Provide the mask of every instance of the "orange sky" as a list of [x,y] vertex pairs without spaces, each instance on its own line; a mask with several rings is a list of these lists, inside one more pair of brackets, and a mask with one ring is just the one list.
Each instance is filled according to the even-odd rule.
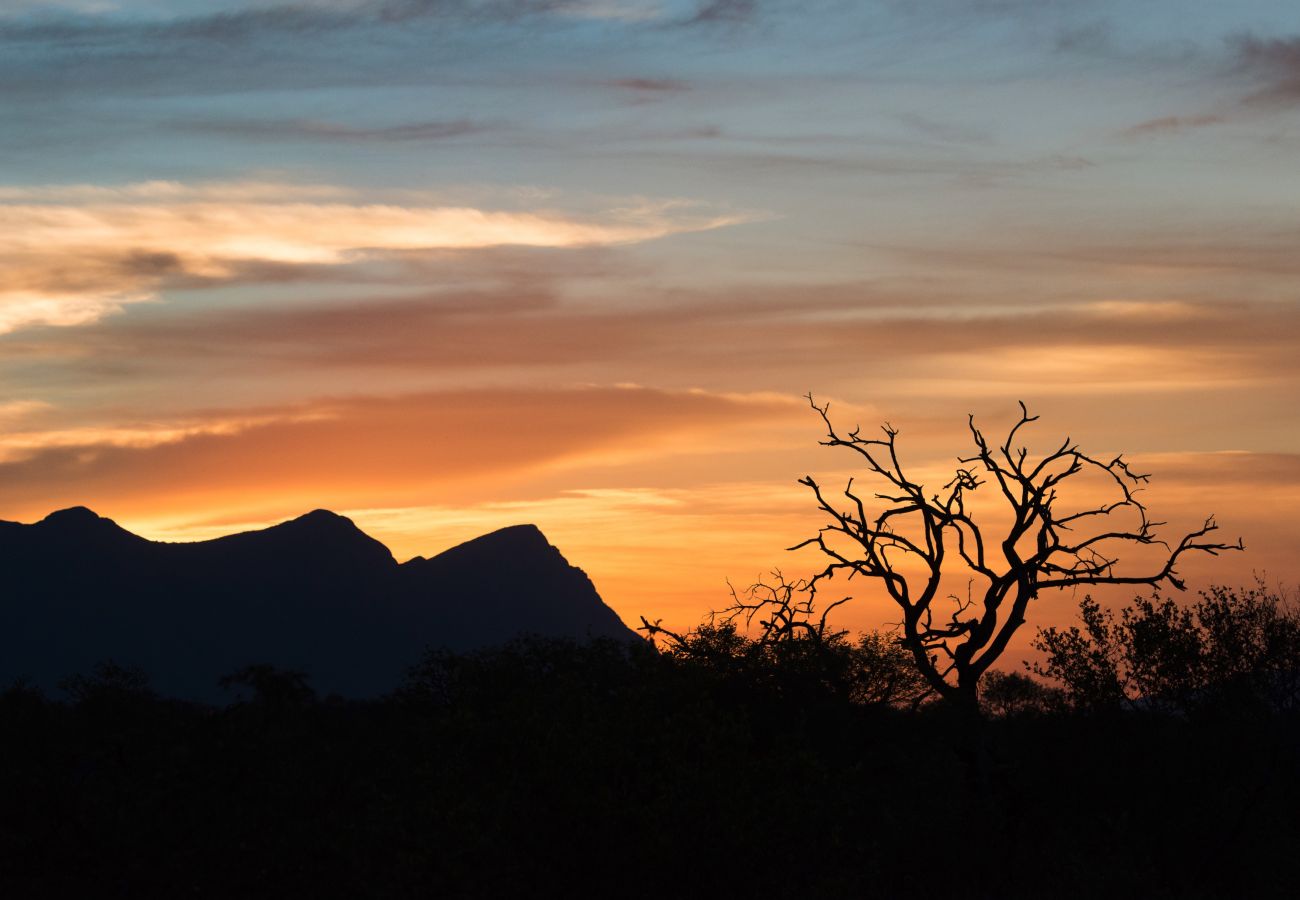
[[[1174,533],[1212,514],[1247,553],[1186,564],[1193,586],[1267,577],[1294,584],[1300,496],[1300,177],[1300,26],[1288,4],[1075,4],[913,4],[575,3],[479,14],[409,12],[399,23],[373,3],[300,4],[292,18],[267,14],[264,1],[83,4],[31,0],[0,14],[0,162],[0,518],[27,522],[79,503],[153,539],[191,540],[269,524],[321,506],[345,513],[405,559],[517,522],[535,522],[630,624],[643,614],[685,628],[773,566],[796,578],[818,567],[815,555],[784,552],[821,524],[798,478],[811,472],[830,488],[852,476],[852,457],[816,445],[823,433],[803,394],[830,402],[837,424],[897,425],[904,461],[937,487],[969,447],[968,412],[996,436],[1025,400],[1042,418],[1028,437],[1039,451],[1069,436],[1100,457],[1121,451],[1153,477],[1145,499]],[[872,590],[854,584],[845,627],[878,628],[895,617]],[[1065,622],[1075,601],[1044,597],[1030,625]]]

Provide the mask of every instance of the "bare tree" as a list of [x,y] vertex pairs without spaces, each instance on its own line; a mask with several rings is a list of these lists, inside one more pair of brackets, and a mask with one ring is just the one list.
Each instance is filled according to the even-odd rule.
[[[1000,446],[991,445],[970,415],[968,424],[976,453],[960,459],[954,476],[935,493],[908,476],[898,457],[897,429],[886,423],[879,438],[862,437],[859,427],[842,436],[831,423],[827,405],[818,406],[809,394],[808,401],[824,422],[828,436],[821,445],[851,449],[883,488],[869,495],[872,512],[851,479],[843,493],[848,508],[837,508],[811,476],[802,478],[830,520],[815,536],[789,549],[815,546],[831,561],[809,581],[809,596],[801,607],[779,602],[767,605],[793,620],[780,628],[825,628],[824,619],[813,623],[813,600],[819,585],[838,574],[878,580],[902,613],[900,640],[932,689],[942,697],[975,705],[978,684],[1024,621],[1029,606],[1044,590],[1103,584],[1184,586],[1175,569],[1183,555],[1243,549],[1242,543],[1217,543],[1208,537],[1218,529],[1213,517],[1172,545],[1159,538],[1145,506],[1136,496],[1149,476],[1133,472],[1120,455],[1108,461],[1084,453],[1068,438],[1054,451],[1036,459],[1015,442],[1023,427],[1037,420],[1021,402],[1021,415]],[[1111,491],[1109,502],[1073,511],[1062,511],[1058,491],[1063,482],[1090,471]],[[1006,527],[977,524],[966,507],[969,495],[988,482],[996,486],[1006,507]],[[1148,570],[1121,571],[1119,554],[1137,547],[1156,547],[1161,556]],[[943,594],[941,584],[955,567],[971,579],[966,598]]]

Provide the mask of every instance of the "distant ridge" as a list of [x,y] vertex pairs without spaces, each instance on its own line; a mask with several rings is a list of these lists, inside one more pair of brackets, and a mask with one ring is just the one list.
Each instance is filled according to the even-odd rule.
[[500,643],[523,633],[580,639],[600,637],[638,640],[601,598],[585,573],[570,564],[535,525],[516,525],[473,539],[430,558],[417,557],[399,565],[387,548],[343,516],[321,509],[268,528],[189,544],[148,541],[82,506],[56,511],[33,525],[0,521],[0,687],[22,677],[46,689],[105,660],[145,669],[159,693],[189,699],[221,701],[217,679],[244,666],[263,663],[306,672],[317,691],[352,697],[375,696],[392,690],[428,645],[462,651]]

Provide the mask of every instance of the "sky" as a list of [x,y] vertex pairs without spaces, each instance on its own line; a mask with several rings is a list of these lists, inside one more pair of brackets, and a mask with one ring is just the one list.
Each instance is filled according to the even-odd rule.
[[[1120,452],[1153,477],[1143,497],[1174,538],[1211,514],[1246,553],[1188,561],[1190,586],[1299,579],[1300,416],[1300,7],[1293,2],[1054,0],[489,0],[6,0],[0,25],[0,519],[28,521],[80,503],[154,540],[194,540],[271,524],[321,506],[346,514],[405,560],[517,522],[536,522],[629,624],[645,616],[685,628],[772,568],[798,578],[821,567],[815,551],[786,552],[823,525],[801,476],[837,487],[855,473],[851,456],[827,447],[809,393],[845,428],[893,423],[908,471],[937,487],[970,449],[968,414],[993,436],[1014,422],[1021,399],[1041,418],[1027,435],[1032,451],[1053,450],[1066,435],[1102,457]],[[853,583],[842,625],[878,628],[898,618],[872,585]],[[1079,597],[1043,597],[1030,612],[1030,626],[1067,622]]]

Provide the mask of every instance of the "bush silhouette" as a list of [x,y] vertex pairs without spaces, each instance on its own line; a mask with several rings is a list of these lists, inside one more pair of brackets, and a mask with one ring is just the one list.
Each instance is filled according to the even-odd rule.
[[1168,597],[1136,597],[1118,616],[1086,597],[1080,607],[1082,627],[1040,629],[1034,646],[1045,655],[1045,661],[1035,665],[1036,672],[1060,683],[1071,706],[1083,710],[1138,708],[1188,713],[1261,711],[1288,712],[1300,709],[1300,614],[1277,592],[1259,583],[1250,588],[1212,587],[1190,606],[1181,606]]

